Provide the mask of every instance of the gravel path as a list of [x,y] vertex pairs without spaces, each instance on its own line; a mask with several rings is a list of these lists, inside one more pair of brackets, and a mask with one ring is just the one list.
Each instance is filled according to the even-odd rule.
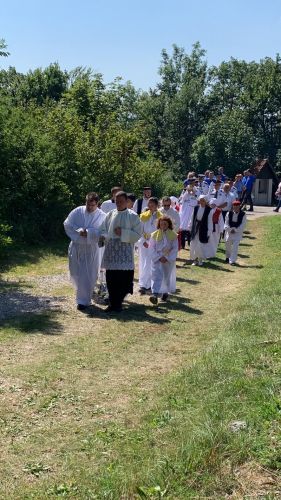
[[66,285],[69,285],[69,278],[67,273],[62,274],[37,277],[32,277],[23,283],[12,279],[0,280],[0,321],[23,314],[34,313],[45,311],[66,309],[69,302],[69,297],[61,296],[51,296],[52,289]]

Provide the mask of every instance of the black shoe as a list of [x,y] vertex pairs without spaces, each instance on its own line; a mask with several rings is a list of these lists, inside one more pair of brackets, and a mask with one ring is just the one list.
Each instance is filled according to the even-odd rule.
[[87,308],[87,306],[80,304],[77,305],[77,310],[81,311],[85,311]]
[[122,311],[122,307],[113,307],[110,305],[103,311],[107,313],[113,312],[118,313],[120,313]]
[[157,296],[153,295],[149,298],[150,301],[153,305],[157,305],[158,304],[158,300]]
[[229,263],[229,258],[225,258],[225,263]]
[[279,210],[277,209],[272,210],[275,212],[279,212]]
[[140,295],[145,295],[146,293],[146,289],[143,287],[142,286],[139,290]]
[[162,296],[162,300],[166,302],[168,299],[168,293],[164,293]]

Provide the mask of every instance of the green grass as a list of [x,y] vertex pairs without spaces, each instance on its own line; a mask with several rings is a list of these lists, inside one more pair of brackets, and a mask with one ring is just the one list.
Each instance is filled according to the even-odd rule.
[[[96,309],[91,316],[42,314],[6,321],[3,330],[10,334],[4,338],[1,377],[4,383],[0,387],[4,403],[0,413],[0,421],[3,438],[1,461],[2,474],[1,499],[51,498],[120,499],[146,498],[150,499],[223,498],[233,493],[238,498],[251,498],[258,494],[265,498],[278,498],[280,488],[281,444],[281,339],[280,317],[281,271],[279,217],[260,219],[251,224],[251,234],[246,237],[241,247],[242,267],[233,269],[223,264],[223,253],[219,251],[218,258],[203,269],[179,268],[181,295],[169,304],[156,309],[141,303],[131,307],[123,318],[107,320]],[[234,433],[230,426],[235,421],[244,421],[246,427]],[[17,356],[18,362],[9,362],[9,356]],[[45,267],[39,258],[40,275]],[[53,331],[60,334],[47,336]]]

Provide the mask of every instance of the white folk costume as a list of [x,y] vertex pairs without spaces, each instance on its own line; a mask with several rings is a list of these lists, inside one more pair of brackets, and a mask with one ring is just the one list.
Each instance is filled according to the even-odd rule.
[[236,263],[237,257],[239,244],[243,236],[243,232],[246,224],[246,217],[245,212],[240,210],[237,214],[232,210],[226,214],[225,224],[224,228],[225,232],[226,258],[229,259],[229,263],[232,264]]
[[212,218],[212,210],[209,206],[202,207],[198,205],[194,210],[192,218],[189,225],[189,229],[191,232],[190,256],[193,261],[198,260],[199,265],[202,265],[203,258],[209,258],[210,255],[212,255],[212,246],[211,242],[209,242],[213,227]]
[[[68,216],[64,223],[65,232],[71,240],[68,253],[69,257],[69,265],[70,277],[76,288],[76,298],[77,304],[87,306],[91,304],[92,295],[96,282],[100,266],[101,254],[98,244],[99,228],[104,219],[105,214],[98,208],[92,212],[88,212],[85,206],[81,206],[74,209]],[[82,230],[87,230],[87,237],[83,237],[78,233]]]
[[192,218],[194,207],[197,206],[197,197],[194,189],[192,192],[191,192],[187,190],[182,193],[179,200],[180,206],[179,214],[180,216],[180,229],[184,231],[186,231],[190,223],[191,218]]
[[[151,261],[152,255],[151,248],[149,244],[151,235],[156,229],[158,219],[163,215],[159,210],[153,213],[149,209],[140,215],[140,219],[142,226],[142,236],[138,243],[139,261],[139,287],[142,289],[151,289]],[[147,248],[144,244],[148,245]]]
[[212,224],[213,226],[211,234],[209,238],[210,253],[209,258],[212,258],[216,256],[217,250],[220,240],[221,234],[223,233],[224,229],[224,222],[222,214],[221,209],[217,208],[217,200],[215,199],[211,199],[209,203],[211,207],[215,206],[212,210]]
[[[153,295],[174,293],[173,272],[175,268],[178,249],[177,233],[169,229],[165,231],[159,229],[152,233],[150,241],[151,254],[152,258],[151,267],[152,271],[151,278],[151,288]],[[163,263],[158,260],[162,257],[166,257],[167,262]]]
[[[106,279],[109,296],[110,307],[114,310],[120,310],[123,300],[128,293],[133,294],[134,262],[134,245],[141,235],[141,224],[138,216],[132,210],[128,209],[120,211],[116,209],[107,214],[100,228],[100,235],[105,238],[105,248],[101,266],[106,269]],[[121,227],[121,236],[116,235],[114,230]]]

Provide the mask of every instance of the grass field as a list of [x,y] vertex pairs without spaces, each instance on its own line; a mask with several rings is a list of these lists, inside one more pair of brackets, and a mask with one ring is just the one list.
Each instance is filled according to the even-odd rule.
[[[240,248],[240,267],[231,267],[224,263],[223,244],[216,259],[199,268],[185,265],[188,252],[182,250],[178,262],[178,294],[155,309],[145,297],[134,297],[118,317],[106,317],[101,306],[93,306],[89,314],[78,313],[73,302],[73,292],[67,281],[66,245],[45,249],[16,251],[3,266],[0,283],[1,297],[12,310],[23,311],[21,299],[38,305],[38,310],[4,319],[1,324],[0,411],[1,447],[1,499],[57,498],[103,499],[269,498],[281,498],[280,468],[281,464],[281,361],[280,308],[281,286],[281,234],[279,216],[251,221]],[[42,309],[42,300],[51,306]]]

